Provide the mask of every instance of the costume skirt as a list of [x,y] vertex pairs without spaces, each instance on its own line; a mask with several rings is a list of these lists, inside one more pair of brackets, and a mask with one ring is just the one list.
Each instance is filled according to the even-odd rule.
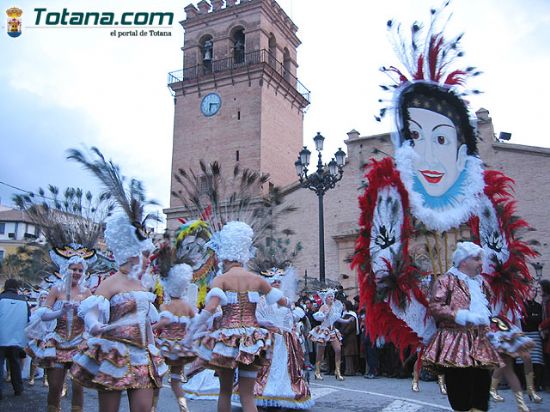
[[141,347],[128,343],[100,338],[90,338],[87,342],[87,347],[83,352],[76,356],[71,370],[71,374],[75,380],[85,387],[107,390],[119,390],[148,388],[160,388],[162,383],[162,377],[168,370],[160,351],[155,345],[150,344],[145,347]]
[[330,342],[337,341],[342,341],[342,336],[339,330],[335,328],[330,328],[319,325],[310,331],[308,336],[311,341],[323,345],[325,345]]
[[259,327],[240,327],[236,328],[223,328],[207,333],[200,341],[197,351],[198,356],[206,362],[207,367],[214,368],[226,368],[233,369],[237,368],[239,364],[260,367],[264,365],[271,356],[272,342],[271,332],[266,329]]

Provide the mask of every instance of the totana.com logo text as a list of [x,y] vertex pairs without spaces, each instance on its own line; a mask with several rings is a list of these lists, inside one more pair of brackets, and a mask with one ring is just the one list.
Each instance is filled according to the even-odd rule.
[[108,12],[90,12],[70,11],[64,7],[61,12],[50,11],[46,8],[35,8],[35,25],[50,26],[114,26],[118,25],[127,26],[165,26],[173,24],[174,14],[171,12],[124,12],[120,13]]

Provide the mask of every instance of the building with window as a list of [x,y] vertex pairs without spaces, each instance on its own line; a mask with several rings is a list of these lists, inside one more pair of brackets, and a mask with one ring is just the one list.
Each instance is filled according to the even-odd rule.
[[8,254],[16,253],[17,248],[26,244],[37,241],[41,242],[45,241],[38,226],[34,225],[29,217],[22,211],[3,207],[0,211],[0,263]]

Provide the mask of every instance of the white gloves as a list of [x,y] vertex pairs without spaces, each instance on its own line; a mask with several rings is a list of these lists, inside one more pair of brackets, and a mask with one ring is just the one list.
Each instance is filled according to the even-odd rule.
[[192,344],[194,336],[199,330],[202,325],[206,325],[208,321],[213,315],[212,313],[205,309],[203,309],[200,314],[195,316],[186,333],[185,337],[182,344],[186,347],[192,347]]
[[313,317],[316,321],[321,322],[325,319],[326,316],[324,312],[318,311],[314,313],[313,312]]
[[465,326],[468,324],[476,325],[489,325],[489,318],[485,316],[469,310],[462,309],[457,311],[455,318],[455,322],[460,325]]
[[97,309],[93,309],[88,311],[85,315],[84,320],[86,328],[89,334],[93,336],[100,334],[107,325],[103,324],[104,323],[99,322]]
[[62,314],[73,308],[73,304],[69,302],[63,302],[61,309],[55,311],[50,309],[45,311],[44,312],[41,317],[42,322],[43,321],[51,321],[56,319],[62,316]]

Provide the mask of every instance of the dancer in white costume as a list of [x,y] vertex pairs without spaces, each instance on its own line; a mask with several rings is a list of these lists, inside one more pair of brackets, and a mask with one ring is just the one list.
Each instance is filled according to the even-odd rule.
[[181,378],[184,365],[193,361],[197,355],[189,348],[184,346],[183,342],[189,325],[195,314],[194,308],[183,299],[193,275],[192,268],[186,264],[177,264],[170,269],[165,284],[166,293],[171,301],[161,304],[160,321],[152,327],[156,334],[156,342],[161,351],[166,363],[170,368],[171,378],[170,382],[172,390],[176,396],[178,403],[181,412],[188,412],[187,404],[181,385]]
[[[264,407],[275,407],[293,409],[310,409],[314,404],[309,387],[303,375],[304,365],[304,355],[296,329],[296,324],[305,314],[301,308],[291,308],[274,304],[268,304],[265,297],[261,297],[256,310],[256,315],[260,324],[272,331],[273,351],[271,362],[259,371],[254,390],[257,405]],[[292,296],[288,296],[282,283],[295,283],[294,269],[290,267],[285,271],[275,268],[262,273],[272,287],[283,290],[286,296],[292,300]]]
[[151,412],[154,389],[161,386],[163,376],[168,370],[160,351],[155,345],[151,324],[159,321],[158,313],[153,303],[157,297],[142,284],[142,278],[149,264],[149,256],[155,247],[147,235],[146,222],[150,215],[145,215],[146,198],[142,183],[134,179],[126,179],[121,175],[119,167],[111,161],[107,161],[98,149],[93,149],[96,159],[90,160],[78,150],[71,150],[69,158],[76,160],[92,172],[101,180],[104,190],[113,198],[124,213],[119,213],[107,222],[104,235],[106,244],[113,254],[118,268],[118,272],[102,281],[94,294],[81,303],[78,314],[85,322],[86,330],[91,336],[86,343],[86,349],[75,357],[71,372],[72,378],[84,386],[98,390],[99,410],[103,412],[114,412],[119,410],[122,391],[127,390],[130,412]]
[[323,304],[319,311],[313,314],[314,319],[322,323],[309,332],[309,339],[317,344],[317,348],[315,370],[315,379],[320,380],[324,380],[321,374],[320,365],[323,360],[326,345],[330,343],[334,349],[335,355],[335,378],[338,380],[344,380],[340,370],[341,360],[341,346],[342,336],[339,330],[335,326],[335,322],[348,323],[352,321],[351,319],[346,320],[342,318],[344,308],[341,302],[335,299],[335,289],[331,289],[318,292],[323,300]]

